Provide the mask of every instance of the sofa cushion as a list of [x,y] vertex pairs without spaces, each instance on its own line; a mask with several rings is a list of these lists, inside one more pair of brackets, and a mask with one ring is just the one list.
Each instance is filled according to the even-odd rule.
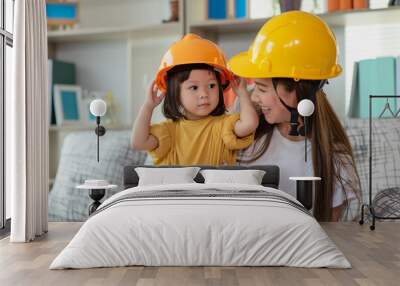
[[76,189],[76,186],[81,184],[88,179],[102,179],[106,180],[111,184],[117,184],[118,188],[107,191],[105,198],[123,189],[123,168],[127,165],[139,165],[144,163],[147,153],[134,151],[130,147],[130,142],[131,130],[124,131],[108,131],[104,136],[100,138],[100,162],[97,162],[96,140],[96,136],[93,131],[76,132],[70,133],[64,140],[57,173],[53,187],[49,195],[49,221],[84,221],[88,216],[88,207],[92,201],[88,195],[88,190],[82,190]]

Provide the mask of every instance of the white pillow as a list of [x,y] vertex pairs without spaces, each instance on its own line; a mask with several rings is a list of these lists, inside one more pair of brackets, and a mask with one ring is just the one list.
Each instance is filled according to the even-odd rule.
[[194,179],[201,168],[197,167],[193,167],[161,168],[156,168],[136,167],[135,170],[139,177],[138,186],[153,185],[176,184],[195,183]]
[[208,169],[200,171],[200,172],[204,178],[206,183],[229,183],[242,184],[257,185],[261,185],[264,176],[266,172],[262,170],[223,170]]

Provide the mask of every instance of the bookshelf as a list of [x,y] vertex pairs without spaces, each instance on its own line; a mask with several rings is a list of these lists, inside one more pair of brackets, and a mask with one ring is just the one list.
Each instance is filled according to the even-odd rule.
[[128,40],[130,39],[147,37],[150,35],[154,37],[167,34],[177,34],[181,33],[181,24],[178,22],[167,23],[144,26],[131,26],[113,27],[91,28],[79,28],[62,31],[48,31],[48,43],[63,43],[80,42],[99,41]]
[[[94,89],[102,90],[105,81],[110,85],[110,89],[122,87],[114,92],[121,105],[121,113],[127,116],[121,120],[122,125],[113,127],[117,130],[131,128],[131,123],[135,117],[145,96],[145,89],[157,70],[162,55],[170,44],[180,38],[184,32],[197,33],[216,42],[225,51],[228,58],[241,51],[247,49],[258,30],[270,18],[252,19],[238,19],[208,20],[206,13],[206,0],[180,0],[180,22],[160,24],[161,15],[158,8],[164,0],[132,1],[118,1],[98,0],[85,0],[81,6],[81,26],[71,30],[48,32],[49,54],[53,57],[62,60],[76,62],[86,69],[77,72],[79,84]],[[353,31],[353,27],[359,27],[375,25],[400,25],[400,6],[387,8],[341,11],[330,13],[317,14],[331,26],[338,40],[340,51],[340,62],[344,69],[343,75],[331,81],[328,92],[340,117],[345,117],[345,111],[352,79],[352,65],[359,55],[365,57],[370,56],[375,45],[385,46],[380,43],[362,47],[366,35]],[[49,131],[51,152],[50,157],[50,178],[54,177],[58,162],[58,153],[53,150],[60,150],[63,136],[69,132],[94,130],[94,126],[81,126],[77,127],[67,126],[50,126]],[[400,28],[396,31],[386,34],[380,38],[376,37],[378,41],[395,41],[400,38]],[[101,70],[105,65],[114,72],[111,75]],[[144,15],[153,4],[154,14]],[[120,69],[114,68],[122,63],[127,65]],[[109,56],[112,49],[118,51]],[[135,22],[137,17],[141,17],[141,21]],[[154,19],[157,12],[160,19]],[[119,4],[120,14],[116,11]],[[380,49],[376,56],[383,53]],[[88,50],[96,56],[89,55]],[[363,50],[371,50],[368,54]],[[94,73],[100,69],[102,73]]]
[[[330,13],[316,14],[320,17],[332,27],[344,27],[353,26],[370,25],[400,23],[400,7],[390,7],[392,8],[372,9],[366,9],[341,11]],[[235,19],[213,20],[200,20],[189,24],[189,31],[197,33],[207,32],[216,33],[240,33],[252,31],[257,32],[265,22],[271,18],[262,18],[258,19]]]
[[[330,80],[331,84],[326,86],[328,98],[341,119],[345,119],[348,113],[350,102],[352,79],[354,62],[366,58],[393,55],[398,56],[400,47],[400,6],[393,6],[384,8],[348,10],[317,14],[330,26],[336,37],[339,48],[338,60],[344,69],[342,74],[337,78]],[[185,29],[189,32],[196,33],[217,43],[224,51],[229,58],[238,53],[247,50],[262,25],[271,17],[254,19],[246,18],[238,19],[230,18],[218,20],[208,20],[205,7],[207,0],[187,0],[187,24]]]

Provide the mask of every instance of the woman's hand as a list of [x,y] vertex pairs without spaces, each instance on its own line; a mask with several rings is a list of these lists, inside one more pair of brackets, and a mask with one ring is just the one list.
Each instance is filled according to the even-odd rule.
[[148,92],[145,103],[143,104],[147,107],[153,109],[161,103],[165,96],[165,93],[161,93],[159,97],[158,94],[158,88],[155,82],[156,81],[153,81],[148,90]]

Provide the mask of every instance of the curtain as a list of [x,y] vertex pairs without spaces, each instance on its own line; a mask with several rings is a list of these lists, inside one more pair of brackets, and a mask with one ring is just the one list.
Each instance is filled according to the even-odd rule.
[[48,167],[48,106],[47,29],[45,9],[45,0],[19,0],[15,2],[14,31],[14,41],[13,54],[14,58],[13,85],[13,91],[10,98],[6,98],[7,105],[6,116],[6,162],[8,170],[6,174],[7,185],[11,190],[11,242],[28,242],[48,231],[47,213],[49,172]]

